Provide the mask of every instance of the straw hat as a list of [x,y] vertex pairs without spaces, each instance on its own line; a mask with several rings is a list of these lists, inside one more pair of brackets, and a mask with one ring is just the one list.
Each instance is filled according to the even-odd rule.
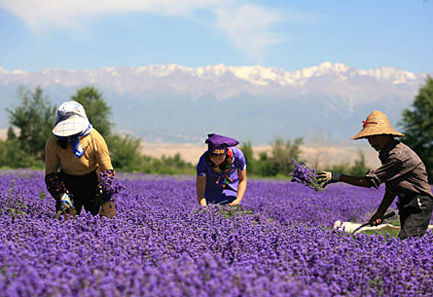
[[363,123],[363,129],[356,135],[351,139],[356,139],[365,138],[369,136],[378,135],[390,135],[398,137],[404,136],[405,135],[393,129],[385,113],[378,111],[374,111],[367,117],[366,121],[362,121]]
[[57,110],[56,123],[54,129],[52,130],[53,134],[59,137],[66,137],[74,135],[80,133],[86,129],[90,124],[83,106],[79,103],[75,101],[67,101],[62,104]]

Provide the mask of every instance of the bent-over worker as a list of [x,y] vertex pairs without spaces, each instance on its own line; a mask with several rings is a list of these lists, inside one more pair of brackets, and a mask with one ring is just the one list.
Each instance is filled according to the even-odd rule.
[[58,108],[55,126],[52,131],[53,135],[47,140],[45,155],[45,181],[48,190],[56,201],[56,210],[58,214],[62,212],[72,214],[80,214],[82,207],[93,215],[99,214],[109,217],[113,217],[115,213],[115,206],[111,196],[105,189],[113,183],[115,176],[115,171],[112,166],[106,142],[97,130],[93,128],[89,121],[82,105],[75,101],[66,101]]
[[240,149],[234,146],[240,143],[235,139],[220,135],[214,134],[209,134],[207,140],[204,142],[208,144],[208,149],[200,158],[197,167],[197,178],[196,182],[198,203],[202,206],[210,204],[217,204],[233,206],[241,203],[246,190],[247,184],[246,163],[244,155]]
[[362,177],[351,176],[333,172],[319,172],[319,181],[325,181],[329,183],[340,182],[344,182],[355,186],[379,188],[381,183],[385,183],[385,193],[381,203],[375,214],[371,217],[370,222],[373,226],[381,223],[381,218],[397,195],[398,197],[398,207],[401,226],[399,238],[403,239],[414,236],[421,236],[426,232],[432,215],[433,203],[433,197],[431,188],[428,181],[425,165],[416,153],[409,147],[403,143],[395,139],[395,137],[405,136],[392,128],[386,115],[379,111],[373,111],[363,123],[363,129],[351,139],[357,139],[366,138],[371,146],[379,153],[379,158],[382,165],[375,170],[370,170]]

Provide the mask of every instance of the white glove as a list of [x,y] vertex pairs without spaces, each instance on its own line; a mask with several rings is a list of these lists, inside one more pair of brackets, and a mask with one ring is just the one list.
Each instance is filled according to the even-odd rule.
[[330,172],[326,171],[322,171],[318,173],[318,181],[321,182],[333,183],[338,182],[341,175],[341,173]]
[[73,201],[70,196],[66,193],[64,193],[60,198],[61,207],[63,210],[67,210],[73,207]]

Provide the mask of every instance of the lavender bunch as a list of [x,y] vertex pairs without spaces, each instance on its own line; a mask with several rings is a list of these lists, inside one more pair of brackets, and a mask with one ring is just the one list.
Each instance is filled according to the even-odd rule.
[[114,170],[109,170],[102,172],[98,175],[100,176],[100,181],[98,186],[100,190],[101,196],[101,197],[104,201],[108,201],[113,199],[114,195],[119,193],[126,189],[125,188],[122,184],[121,186],[120,182],[116,179],[115,180],[115,175]]
[[325,182],[320,183],[317,178],[316,170],[315,169],[311,169],[306,166],[305,162],[299,163],[294,159],[292,159],[292,161],[295,165],[294,171],[290,174],[292,177],[291,181],[303,184],[317,191],[323,191],[325,186]]

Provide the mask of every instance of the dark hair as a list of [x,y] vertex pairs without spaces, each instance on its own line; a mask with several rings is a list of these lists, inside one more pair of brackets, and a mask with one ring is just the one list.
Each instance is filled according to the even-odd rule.
[[223,171],[231,167],[234,161],[234,159],[233,155],[229,154],[228,151],[225,155],[225,158],[223,162],[219,165],[218,166],[213,163],[211,159],[212,153],[208,152],[206,155],[206,159],[211,168],[214,169],[218,168]]

